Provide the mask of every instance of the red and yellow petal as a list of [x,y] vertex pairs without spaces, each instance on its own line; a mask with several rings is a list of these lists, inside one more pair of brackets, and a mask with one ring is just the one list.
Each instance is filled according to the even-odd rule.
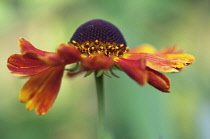
[[18,54],[13,54],[15,55],[11,55],[8,59],[7,64],[8,69],[10,70],[12,74],[24,76],[27,76],[37,74],[48,69],[50,67],[48,66],[44,63],[44,62],[37,59],[31,59],[27,58],[22,55]]
[[169,93],[170,91],[169,92],[170,86],[170,79],[168,77],[161,73],[156,71],[149,68],[146,70],[148,70],[148,74],[149,78],[148,79],[148,83],[157,89],[163,92],[165,92]]
[[195,60],[194,56],[193,56],[189,54],[165,54],[167,55],[163,55],[161,56],[169,59],[170,59],[179,61],[187,64],[188,65],[194,62],[195,62]]
[[182,50],[178,50],[176,46],[169,48],[164,48],[156,52],[155,53],[155,49],[152,46],[148,45],[143,45],[142,47],[138,47],[131,50],[131,51],[124,55],[124,58],[134,60],[136,60],[142,57],[142,56],[145,57],[146,61],[146,66],[157,71],[164,72],[178,72],[183,68],[192,63],[196,60],[195,59],[192,55],[187,54],[183,54],[183,52]]
[[185,62],[178,60],[166,58],[151,54],[145,54],[146,60],[147,61],[146,64],[148,67],[157,71],[164,72],[179,72],[179,70],[187,66],[187,64]]
[[96,55],[92,55],[86,56],[83,58],[82,58],[81,62],[81,66],[84,70],[89,71],[89,70],[93,70],[96,71],[94,70],[110,69],[112,68],[114,64],[114,60],[110,57],[106,56],[103,54],[100,54]]
[[147,82],[148,78],[148,74],[146,69],[145,60],[142,56],[142,58],[137,60],[132,60],[120,58],[116,58],[115,61],[116,65],[120,68],[130,77],[134,80],[140,85],[145,85]]
[[26,106],[27,110],[32,110],[36,108],[36,112],[39,116],[40,115],[47,113],[52,106],[57,96],[58,92],[60,88],[61,80],[63,74],[64,68],[64,66],[59,66],[57,67],[52,67],[38,74],[32,76],[23,87],[20,92],[19,97],[20,101],[26,103]]
[[146,66],[157,71],[164,72],[179,72],[180,70],[181,69],[185,67],[193,62],[194,62],[194,57],[190,55],[186,54],[174,54],[164,55],[162,56],[154,54],[146,53],[128,53],[130,54],[126,54],[126,58],[129,59],[136,60],[142,57],[142,56],[145,57],[146,61]]

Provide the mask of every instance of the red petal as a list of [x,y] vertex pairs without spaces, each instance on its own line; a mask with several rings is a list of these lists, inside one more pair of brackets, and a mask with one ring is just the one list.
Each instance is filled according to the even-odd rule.
[[7,62],[7,66],[13,75],[14,74],[21,75],[25,76],[32,75],[39,73],[49,68],[49,66],[48,66],[42,61],[36,59],[32,59],[26,58],[21,55],[17,54],[14,54],[9,57]]
[[29,59],[38,59],[46,63],[47,65],[54,66],[66,64],[65,61],[65,60],[62,56],[61,57],[59,53],[52,52],[48,52],[40,50],[34,47],[31,43],[26,40],[22,38],[19,41],[19,47],[20,45],[22,55],[25,55],[23,56]]
[[148,74],[149,76],[148,83],[157,89],[163,92],[168,92],[169,94],[170,90],[169,92],[170,86],[170,81],[168,77],[161,73],[154,70],[148,68]]
[[125,73],[139,84],[142,85],[146,84],[147,80],[147,72],[145,64],[145,59],[143,58],[136,60],[132,60],[120,58],[117,58],[115,61],[117,66],[119,66]]
[[30,78],[28,82],[24,85],[20,92],[19,97],[20,101],[26,103],[26,107],[28,110],[32,110],[36,108],[36,113],[39,115],[44,114],[49,111],[49,110],[53,104],[57,96],[58,92],[60,88],[61,80],[63,74],[64,68],[63,66],[59,67],[52,67],[45,71],[35,75]]
[[81,67],[84,69],[88,71],[89,70],[95,70],[108,69],[112,68],[112,67],[114,64],[114,62],[112,58],[104,55],[105,54],[97,54],[99,55],[89,56],[88,56],[82,59],[81,63]]

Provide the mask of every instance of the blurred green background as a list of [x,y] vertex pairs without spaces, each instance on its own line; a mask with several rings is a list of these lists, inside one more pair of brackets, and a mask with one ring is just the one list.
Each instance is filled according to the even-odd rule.
[[149,43],[153,45],[158,49],[167,46],[177,45],[188,53],[193,54],[196,58],[197,62],[187,68],[180,73],[166,74],[170,77],[172,84],[170,94],[163,93],[148,85],[142,87],[138,85],[126,75],[122,72],[116,72],[122,78],[105,78],[106,116],[106,126],[109,130],[108,139],[210,139],[210,89],[209,85],[210,79],[210,60],[209,56],[210,50],[210,1],[208,0],[106,0],[42,0],[25,1],[27,0],[0,0],[0,91],[0,139],[96,139],[97,117],[97,108],[96,93],[93,76],[86,78],[82,76],[73,79],[63,78],[61,89],[53,107],[45,116],[37,116],[34,111],[30,112],[25,109],[25,105],[19,102],[18,97],[19,90],[27,80],[11,75],[7,69],[6,62],[8,56],[14,53],[19,53],[17,41],[21,36],[30,41],[33,45],[40,49],[48,51],[54,51],[61,42],[67,42],[73,34],[77,27],[87,21],[98,18],[106,20],[116,25],[122,32],[128,44],[131,48],[143,43]]

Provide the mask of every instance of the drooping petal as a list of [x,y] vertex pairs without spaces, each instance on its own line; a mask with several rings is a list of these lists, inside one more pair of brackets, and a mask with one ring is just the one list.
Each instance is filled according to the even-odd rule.
[[81,67],[86,70],[88,71],[89,70],[95,70],[108,69],[112,68],[112,67],[114,64],[114,62],[112,58],[104,55],[103,54],[99,54],[97,55],[91,55],[83,58],[81,62]]
[[157,89],[163,92],[165,92],[169,93],[170,91],[169,92],[170,86],[170,81],[168,77],[161,73],[156,71],[149,68],[147,68],[148,72],[148,77],[149,75],[148,82],[148,83]]
[[120,58],[116,58],[115,61],[116,65],[120,68],[130,77],[134,80],[140,85],[142,85],[146,84],[148,78],[148,74],[146,69],[145,60],[142,56],[142,58],[137,60],[132,60]]
[[130,50],[128,53],[155,53],[156,51],[156,49],[152,46],[148,44],[143,44],[141,45],[136,47]]
[[64,68],[64,66],[59,66],[57,67],[52,67],[38,74],[32,76],[23,87],[20,92],[19,97],[20,101],[26,103],[26,107],[28,110],[32,110],[36,108],[36,113],[39,115],[45,114],[45,113],[49,111],[49,110],[53,104],[57,96],[58,92],[60,88],[61,80],[63,74]]
[[25,76],[33,75],[41,72],[49,68],[50,67],[46,65],[43,61],[36,59],[31,59],[24,57],[22,56],[24,55],[17,54],[13,54],[15,55],[11,55],[8,59],[7,64],[8,69],[10,70],[12,74],[18,75]]

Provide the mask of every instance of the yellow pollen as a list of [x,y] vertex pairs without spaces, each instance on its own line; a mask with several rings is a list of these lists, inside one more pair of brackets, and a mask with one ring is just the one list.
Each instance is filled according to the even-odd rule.
[[97,43],[100,41],[96,40],[94,41]]
[[95,47],[92,46],[91,49],[94,50],[95,50]]
[[77,42],[73,40],[72,43],[76,44]]
[[98,47],[102,50],[105,48],[102,46]]
[[105,43],[98,40],[93,41],[91,42],[87,41],[82,43],[79,43],[73,40],[74,41],[70,41],[74,44],[75,48],[77,48],[81,53],[85,55],[98,54],[102,53],[107,56],[115,56],[119,57],[123,55],[125,53],[129,51],[128,47],[127,47],[123,44],[118,44],[114,42],[113,43],[109,42],[105,42]]

